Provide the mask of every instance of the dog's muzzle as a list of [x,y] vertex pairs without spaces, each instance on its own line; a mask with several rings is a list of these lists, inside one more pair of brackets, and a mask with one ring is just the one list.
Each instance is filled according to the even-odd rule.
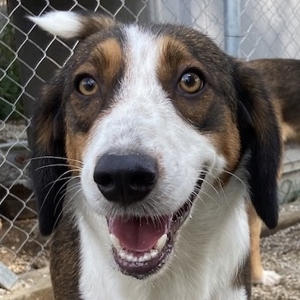
[[[198,194],[205,175],[203,172],[196,183],[195,187],[190,196],[179,210],[170,215],[137,217],[133,216],[125,216],[107,217],[107,221],[111,239],[113,256],[122,273],[141,279],[157,272],[164,264],[167,260],[173,248],[175,234],[186,219],[191,209],[194,200]],[[157,163],[152,157],[144,154],[130,154],[124,155],[106,154],[99,159],[94,171],[94,179],[100,191],[108,201],[115,202],[124,207],[127,207],[143,200],[153,189],[157,181],[158,175]]]

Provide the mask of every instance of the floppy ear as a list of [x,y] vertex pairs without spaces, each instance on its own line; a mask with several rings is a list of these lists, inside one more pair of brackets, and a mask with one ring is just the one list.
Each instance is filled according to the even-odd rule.
[[28,16],[29,19],[35,23],[44,30],[52,34],[65,39],[72,39],[72,38],[81,40],[97,32],[115,26],[115,21],[110,17],[102,14],[91,12],[87,12],[83,11],[79,13],[70,11],[51,11],[39,17]]
[[238,72],[235,76],[238,83],[238,121],[241,134],[242,154],[246,153],[250,149],[250,157],[246,163],[246,168],[249,173],[249,189],[252,202],[258,214],[263,221],[269,228],[273,228],[277,225],[278,215],[277,179],[281,161],[282,145],[279,127],[276,115],[269,95],[259,74],[253,69],[246,67],[243,63],[238,63]]
[[[67,182],[71,172],[67,164],[65,145],[65,134],[64,111],[62,96],[64,85],[62,73],[58,73],[48,86],[47,84],[44,89],[33,119],[33,129],[34,129],[33,142],[32,176],[36,192],[40,231],[44,235],[50,234],[57,224],[62,214],[63,200],[66,190]],[[40,17],[28,17],[34,22],[43,29],[53,34],[66,39],[72,38],[79,39],[83,39],[101,30],[112,27],[115,23],[112,18],[96,13],[89,13],[85,12],[79,13],[63,11],[52,11]]]
[[63,202],[63,198],[65,194],[67,180],[67,176],[70,176],[66,159],[65,146],[65,128],[63,115],[64,115],[62,104],[62,95],[63,87],[62,78],[56,76],[50,84],[45,86],[40,98],[32,121],[33,127],[33,157],[31,163],[31,170],[36,196],[40,230],[43,235],[49,235],[56,225],[61,215]]

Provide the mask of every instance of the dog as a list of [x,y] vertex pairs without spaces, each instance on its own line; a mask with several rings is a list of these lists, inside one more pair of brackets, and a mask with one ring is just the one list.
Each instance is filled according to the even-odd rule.
[[178,25],[150,25],[118,24],[108,17],[92,13],[50,12],[43,16],[30,18],[41,28],[61,38],[79,40],[75,53],[66,64],[42,90],[33,121],[34,135],[33,144],[32,173],[38,205],[40,232],[45,235],[52,234],[50,269],[55,299],[121,299],[177,299],[198,300],[211,299],[234,300],[251,299],[249,262],[250,242],[247,209],[250,198],[258,215],[268,227],[273,228],[278,220],[277,177],[282,149],[277,116],[260,74],[254,69],[224,53],[206,36],[196,30]]
[[[293,59],[259,59],[247,62],[247,65],[259,71],[269,92],[279,122],[281,135],[283,142],[294,142],[299,144],[300,140],[300,130],[299,115],[300,111],[299,92],[300,92],[297,78],[300,76],[300,61]],[[260,245],[259,245],[261,229],[262,224],[256,213],[254,207],[249,207],[249,219],[251,238],[251,268],[252,282],[271,286],[279,283],[280,277],[276,272],[268,270],[264,270],[262,265],[260,253]],[[279,179],[281,175],[279,174]]]

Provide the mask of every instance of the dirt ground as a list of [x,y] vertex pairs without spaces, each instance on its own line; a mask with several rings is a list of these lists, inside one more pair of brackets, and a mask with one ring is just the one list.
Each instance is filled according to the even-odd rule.
[[268,270],[273,270],[281,275],[281,280],[278,285],[271,287],[258,285],[253,287],[252,292],[252,300],[299,300],[300,298],[300,223],[283,230],[279,231],[275,234],[261,239],[261,250],[264,268]]
[[37,269],[45,267],[48,263],[48,246],[47,239],[41,237],[38,231],[36,218],[29,220],[19,220],[15,221],[13,227],[11,222],[0,220],[1,225],[0,234],[0,261],[10,268],[15,274],[21,274],[29,271],[33,269]]

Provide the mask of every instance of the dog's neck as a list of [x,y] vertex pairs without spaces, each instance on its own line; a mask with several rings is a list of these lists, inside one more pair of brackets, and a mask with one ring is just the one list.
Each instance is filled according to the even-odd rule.
[[[131,299],[194,299],[226,299],[235,300],[247,299],[245,288],[242,284],[236,284],[237,273],[242,269],[248,254],[249,238],[245,199],[246,195],[240,185],[235,180],[234,184],[229,184],[221,191],[216,191],[213,198],[204,194],[212,195],[212,191],[205,191],[197,201],[190,219],[181,230],[172,260],[168,265],[157,274],[146,279],[140,280],[124,275],[115,267],[111,252],[111,247],[106,219],[102,217],[97,217],[87,209],[82,198],[75,202],[80,204],[76,211],[75,223],[79,231],[80,241],[80,260],[81,270],[79,278],[79,287],[83,300],[96,299],[118,299],[122,300]],[[233,262],[237,262],[235,266],[231,266]],[[201,210],[200,215],[196,210]]]

